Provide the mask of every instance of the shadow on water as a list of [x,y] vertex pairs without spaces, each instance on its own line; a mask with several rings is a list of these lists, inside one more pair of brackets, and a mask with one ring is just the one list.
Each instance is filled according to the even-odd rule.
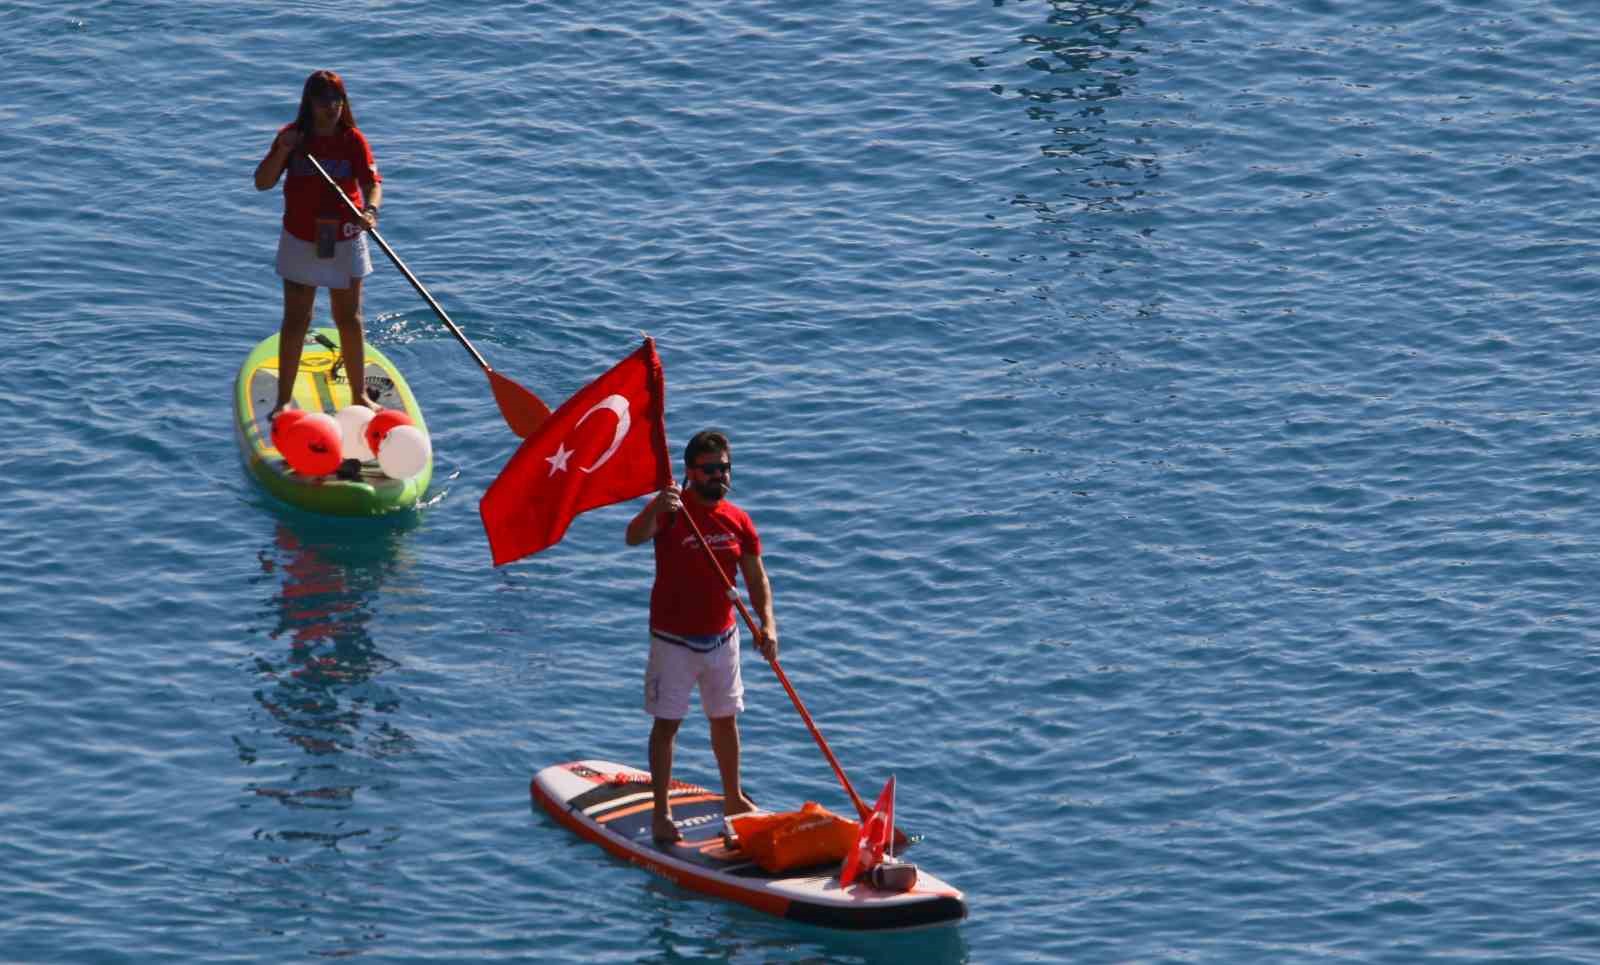
[[1149,9],[1144,0],[1050,0],[1044,22],[1025,26],[1013,46],[970,59],[995,95],[1008,107],[999,117],[1009,130],[1019,109],[1026,123],[1017,129],[1030,152],[1004,176],[1010,205],[1033,213],[1033,224],[1046,232],[1051,240],[1045,248],[1026,242],[1018,261],[1051,261],[1064,250],[1069,258],[1089,258],[1094,271],[1109,271],[1147,259],[1154,214],[1146,197],[1150,183],[1162,174],[1155,128],[1147,120],[1135,87],[1146,51],[1137,41]]
[[902,931],[876,932],[843,931],[782,920],[739,905],[705,897],[650,876],[644,880],[648,898],[647,905],[657,920],[649,930],[655,947],[640,950],[638,961],[655,963],[702,962],[755,963],[800,962],[858,963],[868,964],[910,962],[945,965],[968,962],[968,949],[961,925]]
[[1069,177],[1069,185],[1046,198],[1019,193],[1012,202],[1033,209],[1043,221],[1057,221],[1069,213],[1120,208],[1144,195],[1142,182],[1159,176],[1159,163],[1143,129],[1125,130],[1113,111],[1114,103],[1126,94],[1139,73],[1139,57],[1146,52],[1133,39],[1145,26],[1140,2],[1085,2],[1081,0],[1052,0],[1044,25],[1019,37],[1027,73],[1009,88],[999,83],[990,89],[996,94],[1018,99],[1030,123],[1049,128],[1049,137],[1037,148],[1052,172]]
[[414,740],[393,720],[403,701],[399,692],[383,683],[384,674],[400,665],[382,652],[369,627],[385,581],[404,562],[406,533],[416,524],[347,522],[295,513],[280,514],[271,543],[258,551],[259,581],[272,589],[265,603],[261,637],[252,658],[255,733],[248,742],[235,737],[239,756],[256,778],[246,785],[247,793],[285,808],[254,831],[255,840],[288,844],[280,859],[306,844],[339,849],[358,837],[370,848],[384,835],[353,816],[359,792],[382,780],[382,761],[411,752]]

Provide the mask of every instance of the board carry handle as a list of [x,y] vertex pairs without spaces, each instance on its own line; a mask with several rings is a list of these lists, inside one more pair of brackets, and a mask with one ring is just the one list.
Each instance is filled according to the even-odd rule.
[[[767,659],[803,721],[842,785],[863,822],[873,813],[853,787],[842,767],[799,697],[777,659],[773,656]],[[722,579],[732,600],[752,634],[759,639],[762,635],[733,582],[721,568],[692,515],[685,506],[683,513],[700,544],[705,550],[712,567]],[[893,830],[897,848],[905,846],[911,839],[897,827]]]
[[[495,371],[375,228],[365,228],[382,250],[455,337],[469,352],[488,377],[493,395],[508,426],[520,437],[526,437],[534,433],[550,414],[548,406],[534,394],[519,384]],[[312,154],[303,152],[317,173],[350,212],[360,221],[363,215]]]

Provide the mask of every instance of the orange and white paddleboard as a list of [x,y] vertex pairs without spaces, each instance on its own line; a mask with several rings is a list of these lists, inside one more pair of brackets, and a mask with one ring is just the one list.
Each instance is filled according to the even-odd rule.
[[584,760],[543,768],[531,779],[531,799],[570,830],[621,858],[697,892],[740,903],[785,919],[839,929],[882,930],[919,928],[958,922],[968,913],[962,892],[919,868],[914,885],[907,891],[880,891],[864,878],[841,888],[838,863],[791,871],[769,872],[724,844],[721,794],[675,780],[669,793],[674,820],[684,839],[671,844],[656,844],[651,833],[654,807],[649,772],[602,760]]

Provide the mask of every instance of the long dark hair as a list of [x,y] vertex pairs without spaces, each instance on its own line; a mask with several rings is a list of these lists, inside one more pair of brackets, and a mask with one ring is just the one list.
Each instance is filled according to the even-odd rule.
[[305,82],[295,126],[300,131],[303,138],[310,138],[314,132],[313,100],[328,98],[329,94],[337,95],[343,104],[337,124],[338,131],[358,127],[342,78],[333,70],[319,70],[310,74]]

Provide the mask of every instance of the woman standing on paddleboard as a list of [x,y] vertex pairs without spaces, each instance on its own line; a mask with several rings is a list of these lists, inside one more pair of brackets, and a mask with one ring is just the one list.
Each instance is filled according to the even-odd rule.
[[[296,120],[280,129],[268,153],[255,170],[255,185],[260,192],[272,188],[284,174],[285,213],[277,253],[277,272],[283,278],[284,308],[279,343],[279,383],[273,418],[289,404],[298,372],[301,352],[312,318],[317,287],[327,288],[354,401],[378,408],[364,390],[364,339],[361,300],[362,279],[373,270],[364,230],[376,228],[383,186],[370,145],[357,126],[342,79],[332,70],[318,70],[306,79]],[[307,161],[308,153],[316,159],[362,213],[358,222]]]

